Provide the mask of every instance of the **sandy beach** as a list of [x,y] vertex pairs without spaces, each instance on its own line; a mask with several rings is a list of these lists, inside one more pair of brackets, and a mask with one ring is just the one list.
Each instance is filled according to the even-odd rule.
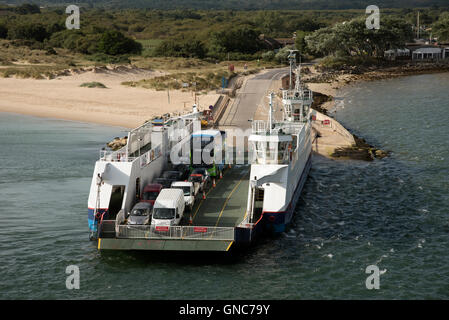
[[[45,80],[10,78],[0,78],[0,112],[9,112],[44,117],[87,122],[131,128],[138,126],[154,116],[169,113],[183,113],[189,111],[194,103],[194,96],[192,92],[172,91],[159,91],[121,85],[125,81],[135,81],[160,76],[162,72],[137,69],[105,70],[89,71],[62,76],[49,80]],[[216,102],[218,96],[214,91],[206,95],[198,95],[200,110],[205,109]],[[107,88],[93,88],[79,87],[84,83],[94,81],[104,84]]]

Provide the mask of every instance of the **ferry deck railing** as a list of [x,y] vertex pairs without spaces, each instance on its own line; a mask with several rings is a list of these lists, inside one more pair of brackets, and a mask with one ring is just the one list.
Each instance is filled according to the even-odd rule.
[[198,226],[143,226],[119,225],[116,229],[116,237],[126,239],[156,239],[199,240],[235,240],[235,232],[233,227],[220,227]]
[[313,96],[313,92],[312,91],[308,89],[304,89],[304,90],[299,91],[301,92],[290,90],[283,90],[282,93],[282,98],[285,100],[302,100],[306,102],[308,101],[312,101]]

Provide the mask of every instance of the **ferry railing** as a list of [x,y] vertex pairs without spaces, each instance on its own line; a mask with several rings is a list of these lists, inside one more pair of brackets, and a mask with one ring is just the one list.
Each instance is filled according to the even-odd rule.
[[171,239],[184,240],[182,239],[191,240],[235,240],[234,227],[219,227],[197,226],[143,226],[121,225],[117,227],[116,238],[133,239]]
[[305,89],[298,92],[299,91],[286,90],[282,91],[282,98],[285,100],[296,100],[311,101],[313,97],[313,93],[311,90]]
[[133,157],[128,157],[127,154],[126,146],[125,146],[120,149],[115,151],[105,150],[100,150],[100,161],[107,161],[126,162],[131,162],[135,160],[137,158]]
[[266,133],[268,128],[268,124],[266,121],[262,120],[253,120],[252,125],[252,133],[258,134],[262,133]]

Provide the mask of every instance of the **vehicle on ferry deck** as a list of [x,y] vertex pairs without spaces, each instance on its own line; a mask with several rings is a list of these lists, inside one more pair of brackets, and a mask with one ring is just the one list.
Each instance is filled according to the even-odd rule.
[[155,181],[155,183],[160,184],[164,187],[162,188],[166,188],[169,189],[172,183],[173,182],[177,180],[175,179],[159,178],[156,178]]
[[192,172],[189,177],[188,181],[199,184],[199,191],[201,192],[205,191],[208,187],[210,183],[211,178],[208,172],[205,168],[197,168],[192,171]]
[[183,173],[179,171],[164,171],[161,177],[167,179],[178,181],[181,181],[183,176]]
[[153,205],[154,205],[154,203],[161,190],[163,189],[163,185],[161,184],[150,184],[146,186],[145,186],[141,196],[141,202],[147,202]]
[[127,220],[127,224],[130,225],[147,225],[151,223],[151,219],[153,206],[151,203],[145,202],[139,202],[134,206],[129,215]]
[[183,190],[177,189],[162,189],[155,202],[153,209],[153,213],[152,218],[151,225],[156,227],[161,226],[172,226],[179,225],[184,213],[185,207],[184,193]]
[[194,183],[192,182],[182,181],[172,182],[171,188],[175,188],[180,189],[182,190],[184,194],[185,205],[191,212],[195,203],[196,197],[199,191],[199,184]]

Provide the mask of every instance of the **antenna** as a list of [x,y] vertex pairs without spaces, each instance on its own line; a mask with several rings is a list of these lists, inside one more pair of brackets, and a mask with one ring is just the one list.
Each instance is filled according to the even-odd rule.
[[269,125],[270,135],[272,132],[272,117],[273,105],[272,107],[273,103],[273,97],[274,93],[272,91],[269,96],[270,99],[269,104]]

